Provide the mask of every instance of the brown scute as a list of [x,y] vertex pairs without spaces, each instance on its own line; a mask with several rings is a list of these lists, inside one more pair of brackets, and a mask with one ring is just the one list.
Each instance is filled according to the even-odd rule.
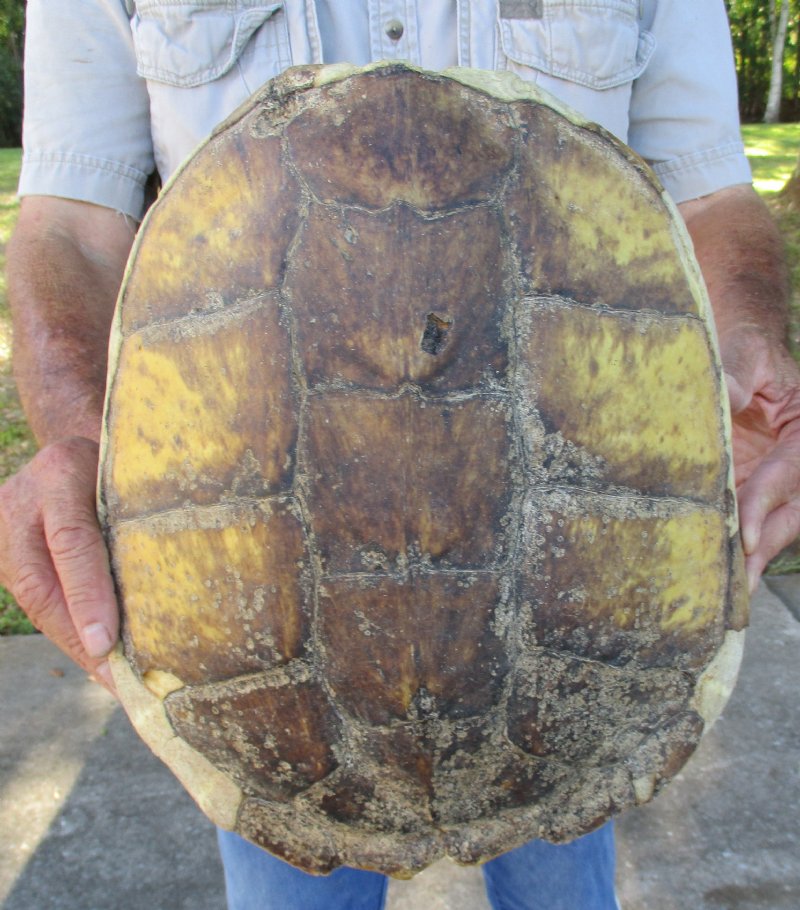
[[490,818],[506,811],[534,805],[548,804],[557,787],[570,773],[568,769],[553,762],[543,761],[533,757],[522,758],[505,744],[493,740],[483,751],[465,761],[440,766],[436,778],[436,796],[433,807],[438,818],[446,825],[469,825],[474,818]]
[[507,541],[503,524],[511,501],[509,429],[504,405],[493,398],[477,397],[445,403],[421,400],[408,394],[392,399],[332,394],[309,399],[306,448],[311,524],[325,572],[394,571],[415,562],[438,567],[465,569],[491,567],[506,553]]
[[381,769],[381,776],[394,781],[395,790],[399,793],[404,793],[403,801],[413,808],[414,816],[425,817],[430,826],[430,801],[432,794],[434,767],[438,760],[436,736],[439,727],[435,727],[431,717],[421,721],[397,722],[386,725],[374,725],[350,721],[352,750],[356,766],[365,769],[374,766]]
[[98,503],[120,601],[131,716],[146,739],[155,728],[168,743],[164,758],[207,807],[203,768],[213,780],[215,820],[300,868],[322,875],[342,865],[408,877],[446,854],[459,862],[480,863],[538,836],[559,843],[593,830],[612,815],[649,799],[685,762],[730,685],[747,609],[723,385],[708,305],[682,228],[645,163],[597,127],[578,122],[510,73],[423,73],[401,63],[360,70],[346,66],[294,68],[264,87],[222,125],[162,193],[142,226],[122,293],[112,342]]
[[240,313],[174,325],[152,333],[141,331],[132,336],[120,356],[119,371],[113,392],[115,400],[128,401],[130,412],[120,424],[112,413],[110,431],[114,438],[107,461],[105,494],[108,508],[115,518],[126,518],[174,508],[189,502],[203,506],[231,496],[258,497],[287,490],[292,485],[297,427],[296,404],[291,375],[288,336],[275,300],[268,298]]
[[[298,186],[288,169],[281,166],[281,141],[275,137],[255,138],[243,128],[219,136],[212,150],[188,163],[179,193],[169,188],[164,196],[174,196],[169,205],[154,207],[147,230],[159,236],[158,244],[145,244],[139,252],[125,291],[122,326],[124,334],[141,326],[218,308],[281,284],[288,248],[300,220]],[[196,219],[199,211],[203,212],[202,224]],[[270,200],[269,207],[261,203],[266,197]]]
[[[343,216],[336,210],[316,205],[311,208],[286,282],[297,323],[297,341],[310,387],[336,383],[389,392],[405,382],[416,385],[426,392],[443,393],[501,384],[506,378],[507,346],[502,334],[504,261],[497,214],[489,208],[458,212],[430,221],[401,204],[380,215],[353,210]],[[446,340],[433,358],[421,344],[432,313],[448,326]]]
[[113,566],[120,596],[127,608],[124,629],[127,648],[142,675],[154,670],[171,673],[188,684],[198,684],[271,668],[302,655],[308,638],[309,606],[305,600],[302,567],[307,559],[302,529],[296,517],[280,506],[267,514],[255,507],[240,507],[229,512],[206,514],[205,520],[196,513],[171,515],[167,521],[144,523],[126,522],[117,529],[113,543]]
[[335,836],[321,827],[308,823],[304,812],[275,801],[251,798],[244,801],[239,813],[236,831],[243,837],[291,864],[313,874],[320,875],[327,874],[342,864],[342,857],[335,843]]
[[364,767],[339,768],[321,783],[313,787],[303,798],[336,823],[345,824],[365,833],[412,835],[425,839],[431,825],[427,793],[420,789],[417,800],[408,800],[408,792],[416,785],[414,780],[404,779],[401,787],[394,767],[388,766],[378,769],[371,763],[366,774]]
[[402,580],[380,575],[371,579],[346,577],[326,580],[320,597],[321,641],[323,648],[325,674],[340,706],[358,718],[374,724],[431,717],[455,719],[486,711],[494,706],[507,664],[502,644],[492,630],[499,593],[497,578],[491,575],[461,573],[444,575],[414,573]]
[[542,653],[524,662],[514,683],[508,705],[508,737],[514,744],[533,756],[554,760],[565,765],[601,766],[622,761],[651,736],[657,736],[663,725],[678,713],[686,711],[692,693],[691,678],[677,670],[622,671],[577,659]]
[[326,789],[320,794],[319,801],[321,811],[336,822],[350,823],[360,825],[372,823],[371,827],[380,822],[387,823],[389,819],[381,814],[376,818],[369,817],[375,805],[375,782],[357,773],[348,772],[331,781],[332,787]]
[[166,700],[167,713],[176,733],[201,752],[218,768],[230,774],[247,794],[283,801],[324,778],[336,768],[337,762],[333,749],[338,733],[338,721],[321,687],[302,666],[289,665],[287,670],[242,678],[211,688],[187,688],[173,694]]
[[[327,203],[356,205],[379,210],[399,200],[426,212],[486,200],[496,193],[512,163],[516,132],[508,109],[449,80],[424,77],[410,80],[402,69],[395,74],[379,71],[358,82],[346,81],[333,89],[319,91],[325,98],[296,117],[286,128],[292,162],[317,198]],[[370,102],[364,104],[365,88]]]
[[684,271],[675,268],[675,227],[666,216],[655,178],[642,178],[645,167],[629,150],[624,154],[609,136],[593,134],[540,105],[515,105],[524,138],[515,184],[505,200],[509,223],[520,258],[527,294],[545,293],[565,297],[581,303],[633,310],[653,310],[662,313],[696,313],[698,305]]

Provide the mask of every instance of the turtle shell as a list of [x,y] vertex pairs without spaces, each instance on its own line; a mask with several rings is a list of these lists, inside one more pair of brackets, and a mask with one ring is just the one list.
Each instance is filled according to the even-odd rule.
[[679,218],[646,165],[618,141],[515,77],[460,69],[436,74],[385,63],[362,70],[343,66],[291,69],[260,91],[206,142],[162,193],[139,234],[117,308],[98,498],[123,614],[124,651],[113,658],[115,680],[134,725],[215,821],[308,871],[326,872],[342,864],[407,876],[446,854],[460,862],[479,862],[537,836],[560,842],[589,831],[621,809],[648,800],[683,764],[733,688],[747,612],[737,531],[725,397],[706,294]]

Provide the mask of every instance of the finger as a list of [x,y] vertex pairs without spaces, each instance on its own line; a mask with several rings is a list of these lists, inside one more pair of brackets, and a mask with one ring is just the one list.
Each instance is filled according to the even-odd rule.
[[794,500],[773,511],[766,519],[762,527],[758,548],[746,558],[746,568],[751,594],[756,588],[759,580],[768,563],[796,538],[800,532],[800,501]]
[[[18,574],[11,579],[4,578],[6,585],[35,627],[57,645],[63,652],[84,669],[115,696],[116,692],[107,662],[91,659],[86,653],[83,642],[73,622],[61,589],[60,583],[49,555],[43,544],[43,536],[28,536],[29,543],[25,552],[26,562],[21,562]],[[10,557],[15,558],[13,551]]]
[[[44,534],[55,571],[72,621],[80,637],[87,655],[92,658],[106,657],[118,637],[118,613],[105,545],[96,517],[94,496],[96,463],[92,453],[87,453],[89,457],[74,459],[64,466],[59,492],[51,497],[44,511]],[[62,457],[59,452],[50,458]]]
[[47,517],[45,528],[46,536],[55,569],[71,619],[79,634],[87,655],[93,658],[104,657],[110,652],[118,636],[118,616],[104,542],[99,530],[86,515],[56,513]]
[[[769,515],[793,500],[800,492],[800,452],[782,453],[777,449],[773,457],[769,460],[762,462],[749,478],[739,488],[738,492],[740,523],[744,548],[746,555],[753,555],[759,548],[764,525]],[[800,527],[794,533],[800,532]]]

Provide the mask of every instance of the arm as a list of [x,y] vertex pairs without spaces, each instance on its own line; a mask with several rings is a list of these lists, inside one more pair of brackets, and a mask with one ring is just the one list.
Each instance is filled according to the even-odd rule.
[[733,418],[734,463],[742,533],[749,583],[753,591],[768,561],[800,533],[800,373],[785,345],[789,288],[780,237],[763,202],[750,186],[736,186],[679,206],[691,235],[712,303]]
[[23,200],[16,232],[8,248],[8,280],[15,339],[15,373],[31,426],[42,448],[32,461],[0,488],[0,581],[7,586],[36,626],[82,666],[108,682],[104,659],[118,635],[118,617],[106,552],[95,515],[95,491],[109,329],[118,289],[134,233],[134,223],[106,208],[50,197],[29,197]]

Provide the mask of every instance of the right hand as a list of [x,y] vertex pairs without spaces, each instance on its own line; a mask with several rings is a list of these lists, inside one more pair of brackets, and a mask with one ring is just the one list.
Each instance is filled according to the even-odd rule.
[[115,695],[106,657],[116,642],[119,630],[119,617],[106,547],[96,517],[95,496],[99,449],[97,443],[84,437],[74,437],[45,447],[23,468],[0,488],[0,582],[10,591],[36,628]]

